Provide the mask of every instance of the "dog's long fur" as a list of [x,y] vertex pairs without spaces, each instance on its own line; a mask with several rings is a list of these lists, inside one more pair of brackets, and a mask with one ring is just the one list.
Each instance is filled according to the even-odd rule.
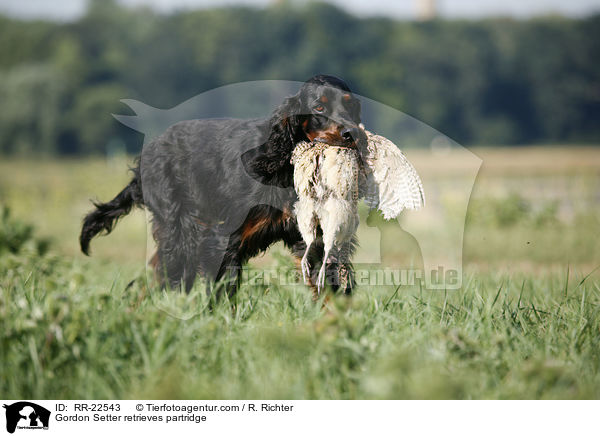
[[[134,206],[146,207],[153,216],[153,234],[158,246],[155,267],[164,285],[177,286],[182,283],[189,292],[198,273],[204,275],[212,282],[224,279],[229,296],[235,293],[241,267],[247,260],[263,251],[275,242],[282,241],[299,258],[306,250],[291,209],[297,198],[293,188],[293,168],[290,162],[292,152],[297,142],[318,139],[334,144],[350,141],[359,142],[360,104],[343,81],[331,76],[318,75],[308,80],[296,95],[287,98],[268,119],[247,120],[223,119],[183,121],[172,126],[162,135],[145,146],[131,181],[114,199],[106,203],[94,203],[95,207],[84,219],[80,240],[81,250],[88,255],[91,238],[102,232],[109,234],[119,218],[129,213]],[[322,244],[313,244],[315,248],[311,260],[311,272],[317,272],[322,254]],[[338,269],[332,264],[328,269],[333,275]],[[328,277],[335,290],[337,278]],[[344,292],[350,292],[350,282]]]

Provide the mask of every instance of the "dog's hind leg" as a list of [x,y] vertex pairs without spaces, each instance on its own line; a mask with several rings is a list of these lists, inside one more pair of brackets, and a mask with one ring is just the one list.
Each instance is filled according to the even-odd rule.
[[233,298],[235,295],[239,287],[241,279],[241,263],[236,256],[230,257],[226,256],[220,269],[216,279],[217,287],[216,299],[219,300],[222,296],[224,292],[227,294],[228,298]]
[[178,262],[179,256],[173,251],[177,248],[172,239],[172,234],[168,233],[164,230],[168,228],[166,223],[155,216],[153,220],[153,236],[157,246],[157,250],[148,264],[154,268],[154,277],[159,283],[161,288],[169,287],[173,289],[178,287],[182,276],[182,269]]
[[156,274],[164,288],[168,283],[171,289],[176,289],[183,285],[185,291],[189,293],[193,286],[198,271],[200,260],[199,256],[201,243],[201,238],[196,225],[192,220],[181,219],[167,223],[154,221],[154,237],[158,247],[155,268]]
[[210,296],[211,269],[206,269],[204,256],[209,250],[216,258],[220,250],[216,247],[212,247],[210,243],[211,236],[207,235],[205,226],[198,223],[197,220],[192,219],[186,228],[187,237],[183,245],[185,254],[182,260],[183,268],[182,277],[186,292],[190,292],[198,275],[202,273],[207,282],[206,293]]

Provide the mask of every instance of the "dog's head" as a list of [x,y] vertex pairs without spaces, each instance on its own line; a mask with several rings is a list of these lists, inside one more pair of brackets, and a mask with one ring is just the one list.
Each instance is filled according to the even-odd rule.
[[278,112],[282,130],[288,135],[291,142],[295,144],[301,141],[311,141],[318,140],[330,145],[355,147],[359,141],[363,139],[364,133],[358,126],[361,122],[360,113],[360,102],[352,93],[347,84],[342,80],[336,77],[324,75],[317,75],[305,82],[297,94],[286,99]]
[[360,101],[354,96],[345,82],[333,76],[317,75],[305,82],[297,94],[289,97],[275,110],[269,122],[270,131],[266,142],[242,154],[242,161],[247,172],[264,184],[285,187],[293,186],[293,173],[290,161],[295,146],[302,141],[312,142],[316,140],[330,145],[356,147],[362,157],[365,153],[367,141],[365,131],[358,126],[361,122],[360,111]]

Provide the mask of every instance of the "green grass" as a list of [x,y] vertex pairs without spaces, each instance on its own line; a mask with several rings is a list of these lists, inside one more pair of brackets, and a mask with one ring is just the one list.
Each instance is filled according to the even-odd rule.
[[[468,398],[600,398],[600,269],[600,255],[597,234],[600,212],[596,194],[600,178],[593,168],[538,171],[535,176],[520,177],[488,163],[478,178],[467,220],[464,248],[465,270],[462,290],[446,292],[409,287],[360,286],[352,298],[334,297],[327,301],[312,302],[310,291],[301,285],[243,284],[234,302],[223,302],[210,311],[200,282],[190,295],[162,291],[145,278],[146,230],[143,212],[125,219],[112,236],[94,241],[94,257],[88,259],[77,253],[77,233],[90,196],[106,200],[127,181],[126,164],[97,161],[0,162],[0,203],[11,206],[12,214],[0,213],[0,398],[274,398],[319,399],[391,398],[413,399]],[[266,266],[282,270],[293,267],[289,255],[279,256],[277,249],[251,263],[250,273]],[[404,255],[394,235],[398,226],[389,229],[390,240],[383,244],[387,261],[393,264]],[[451,176],[433,170],[441,188]],[[548,192],[562,194],[549,199]]]
[[0,396],[7,398],[276,398],[315,399],[392,398],[600,398],[600,288],[597,282],[564,274],[539,277],[518,276],[468,275],[463,290],[449,293],[385,288],[360,288],[353,298],[335,297],[324,305],[312,302],[308,291],[302,287],[243,286],[233,304],[221,303],[211,312],[205,309],[207,302],[200,289],[188,296],[147,289],[141,271],[134,286],[125,288],[134,271],[123,271],[113,264],[104,264],[91,271],[85,263],[50,257],[7,256],[2,257],[0,288],[1,349]]

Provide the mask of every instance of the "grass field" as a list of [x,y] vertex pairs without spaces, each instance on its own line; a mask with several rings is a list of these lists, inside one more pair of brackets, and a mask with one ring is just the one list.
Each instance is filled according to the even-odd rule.
[[[141,210],[124,220],[110,237],[95,240],[92,259],[77,253],[78,225],[92,198],[109,199],[127,180],[126,159],[73,161],[0,161],[0,202],[6,211],[0,221],[0,392],[1,398],[283,398],[308,399],[403,398],[421,399],[454,398],[600,398],[600,272],[594,269],[600,265],[600,152],[592,148],[551,148],[474,150],[484,162],[473,191],[465,228],[463,288],[458,291],[430,291],[413,286],[360,286],[352,298],[337,297],[315,304],[305,286],[289,284],[243,284],[233,304],[225,302],[209,313],[202,285],[188,295],[161,292],[146,280],[147,235],[145,215]],[[459,177],[461,162],[448,161],[444,168],[428,166],[427,155],[415,151],[409,156],[427,181],[426,189],[441,193]],[[290,257],[278,246],[250,264],[250,274],[267,267],[285,270],[294,267]],[[381,244],[387,263],[403,259],[402,243]]]

